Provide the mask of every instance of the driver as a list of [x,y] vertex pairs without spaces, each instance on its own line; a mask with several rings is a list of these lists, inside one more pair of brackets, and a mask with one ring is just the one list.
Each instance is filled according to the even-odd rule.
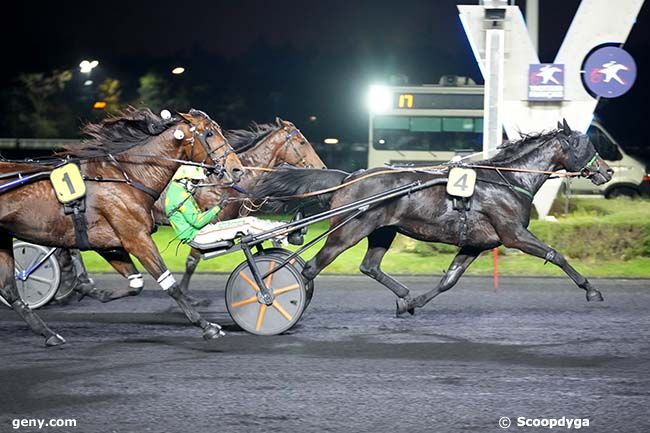
[[211,244],[221,240],[232,239],[237,233],[254,234],[269,230],[285,223],[263,220],[252,217],[242,218],[214,224],[209,224],[217,216],[221,209],[218,205],[204,212],[201,211],[193,196],[199,183],[207,179],[204,169],[197,166],[183,165],[175,172],[167,192],[165,202],[165,212],[178,238],[184,243],[191,243],[200,250],[202,245],[207,247]]

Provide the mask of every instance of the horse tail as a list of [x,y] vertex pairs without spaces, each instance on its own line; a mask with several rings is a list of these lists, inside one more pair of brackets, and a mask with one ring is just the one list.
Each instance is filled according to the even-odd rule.
[[[340,185],[350,174],[344,171],[331,169],[316,169],[282,168],[264,175],[252,190],[252,196],[258,199],[268,198],[267,205],[275,212],[286,210],[300,201],[297,207],[305,207],[306,203],[301,200],[300,196],[334,187]],[[322,207],[329,206],[334,191],[309,197],[312,204],[315,200]]]

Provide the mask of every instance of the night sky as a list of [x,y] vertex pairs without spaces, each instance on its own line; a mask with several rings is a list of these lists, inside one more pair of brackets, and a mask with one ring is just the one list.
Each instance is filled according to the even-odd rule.
[[[367,141],[367,117],[364,98],[369,83],[384,81],[392,74],[405,74],[411,84],[436,83],[442,74],[466,75],[483,82],[459,21],[455,4],[478,3],[441,0],[411,1],[142,1],[113,1],[104,2],[73,1],[13,2],[13,11],[5,11],[2,28],[3,58],[0,81],[5,90],[21,72],[49,71],[55,68],[76,68],[81,58],[99,59],[102,74],[120,79],[127,94],[136,90],[139,75],[151,70],[166,74],[177,64],[187,68],[184,76],[170,78],[212,83],[192,92],[192,106],[208,110],[238,97],[245,98],[247,120],[269,121],[278,115],[293,121],[315,140],[327,135],[358,142]],[[649,64],[650,17],[647,4],[642,10],[625,47],[635,58],[638,68],[637,84],[626,96],[600,104],[596,113],[625,147],[636,153],[647,152],[646,126],[649,119],[647,106],[650,86],[645,78]],[[540,0],[540,57],[543,62],[552,61],[579,3],[575,0]],[[310,114],[318,116],[318,125],[307,125]],[[242,124],[223,124],[227,128],[246,126]],[[236,123],[246,122],[240,118],[229,121]]]

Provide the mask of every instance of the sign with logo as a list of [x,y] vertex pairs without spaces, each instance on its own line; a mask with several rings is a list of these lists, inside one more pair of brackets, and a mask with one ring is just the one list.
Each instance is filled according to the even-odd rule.
[[585,61],[584,66],[584,74],[583,81],[587,89],[598,96],[609,98],[614,98],[622,95],[629,91],[634,83],[636,76],[636,65],[631,55],[621,48],[611,46],[607,46],[596,50],[589,55]]
[[528,92],[528,100],[539,101],[564,100],[564,64],[530,64],[529,69]]

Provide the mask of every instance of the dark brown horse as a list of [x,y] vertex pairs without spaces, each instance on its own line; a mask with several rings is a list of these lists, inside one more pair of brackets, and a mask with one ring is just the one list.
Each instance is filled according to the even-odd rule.
[[[250,169],[239,185],[245,190],[252,188],[264,171],[258,169],[271,168],[285,164],[297,167],[324,169],[325,165],[313,148],[310,143],[293,123],[277,118],[275,123],[256,125],[250,130],[237,130],[227,131],[225,135],[228,141],[234,148],[243,164]],[[239,217],[241,201],[230,199],[243,197],[240,193],[231,188],[206,187],[198,189],[195,197],[200,207],[207,209],[222,202],[226,204],[217,217],[220,222]],[[186,261],[186,271],[180,283],[181,289],[186,293],[192,276],[200,260],[200,252],[193,248]],[[164,196],[156,204],[157,216],[164,215]],[[166,218],[161,218],[156,220],[160,224],[167,224]],[[214,183],[217,179],[211,178],[209,182]]]
[[[565,121],[557,130],[545,134],[530,136],[519,141],[504,145],[495,157],[477,164],[492,167],[487,169],[477,169],[477,180],[473,196],[468,201],[455,199],[448,195],[444,186],[434,186],[376,205],[330,235],[325,245],[305,267],[303,273],[306,280],[312,280],[341,253],[367,237],[368,249],[360,268],[361,272],[383,284],[397,295],[397,313],[401,314],[422,307],[439,294],[451,288],[481,252],[503,245],[544,259],[562,268],[573,281],[586,292],[587,300],[603,300],[602,295],[556,251],[539,240],[528,229],[532,197],[549,177],[549,172],[561,169],[582,173],[598,185],[611,180],[611,170],[598,155],[588,137],[570,129]],[[410,298],[408,288],[380,269],[381,261],[398,232],[419,240],[459,245],[460,249],[449,268],[436,287],[417,298]],[[314,171],[293,169],[267,175],[258,185],[255,192],[258,197],[294,195],[334,186],[379,170],[352,175],[334,170]],[[395,187],[417,181],[442,180],[447,176],[446,170],[439,173],[397,170],[394,172],[368,177],[323,197],[334,208]],[[344,215],[332,219],[331,224],[336,225],[348,216]],[[518,168],[522,171],[506,171]]]
[[[53,331],[31,310],[20,299],[15,285],[12,241],[13,237],[43,245],[96,250],[121,274],[129,280],[129,288],[113,291],[119,295],[133,295],[142,291],[143,281],[128,254],[137,257],[144,267],[175,300],[191,322],[203,329],[204,338],[217,338],[221,332],[220,327],[203,319],[195,309],[191,307],[166,267],[150,235],[154,226],[152,211],[154,203],[182,162],[188,160],[198,163],[208,163],[232,179],[239,179],[243,173],[243,167],[222,133],[221,128],[205,114],[196,110],[167,119],[162,119],[147,110],[132,110],[122,115],[85,127],[83,132],[91,138],[67,150],[67,155],[79,164],[81,173],[85,176],[87,188],[84,219],[87,226],[85,242],[75,229],[72,216],[64,213],[64,207],[58,200],[50,180],[38,180],[4,192],[0,200],[0,294],[27,323],[34,332],[43,336],[47,346],[63,344],[65,340]],[[27,163],[0,162],[0,175],[22,172],[47,171],[53,167]]]

